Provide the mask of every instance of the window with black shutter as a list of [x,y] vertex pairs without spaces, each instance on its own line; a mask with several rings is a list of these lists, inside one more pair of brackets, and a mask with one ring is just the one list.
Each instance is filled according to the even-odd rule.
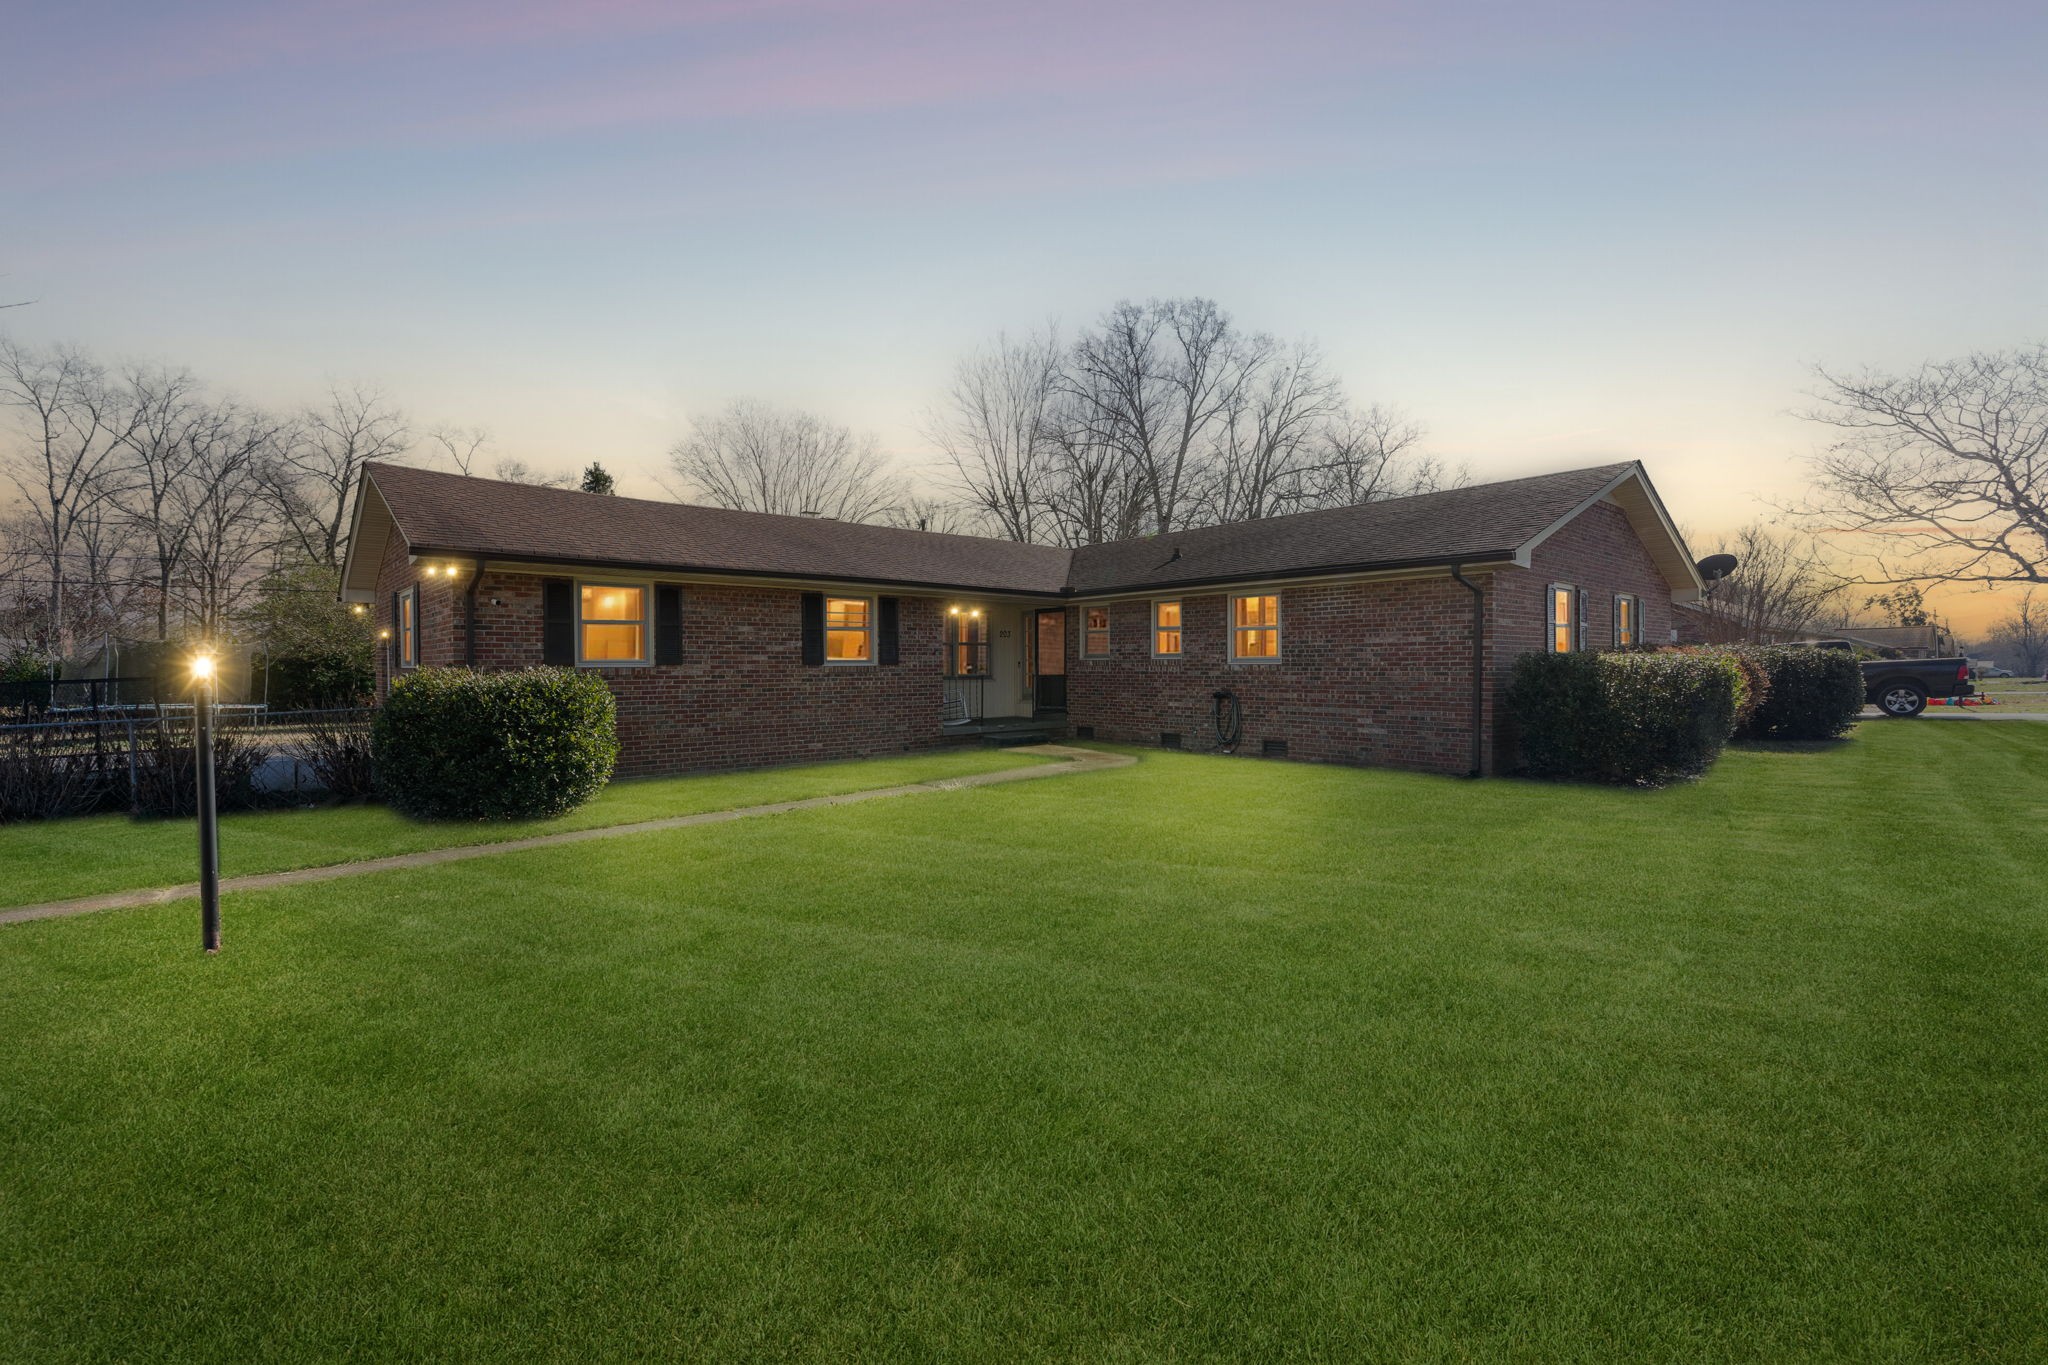
[[876,657],[877,663],[885,666],[898,664],[900,660],[899,629],[900,606],[898,597],[884,596],[877,600],[877,624]]
[[542,580],[542,663],[550,665],[573,666],[576,661],[575,628],[575,588],[572,580],[550,578]]
[[682,636],[682,589],[676,584],[659,584],[655,586],[654,649],[654,662],[658,665],[677,665],[683,661]]
[[823,593],[805,592],[801,599],[801,642],[803,663],[808,666],[822,666],[825,661],[825,606]]

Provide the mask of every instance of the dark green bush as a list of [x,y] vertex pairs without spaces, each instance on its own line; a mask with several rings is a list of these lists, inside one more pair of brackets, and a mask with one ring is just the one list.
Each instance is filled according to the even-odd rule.
[[1658,647],[1659,652],[1725,657],[1733,662],[1737,670],[1738,680],[1732,729],[1734,735],[1740,736],[1746,733],[1757,711],[1769,695],[1770,673],[1767,667],[1746,645],[1681,645]]
[[1844,650],[1780,647],[1747,647],[1742,652],[1768,672],[1768,692],[1740,733],[1743,738],[1786,740],[1821,740],[1839,737],[1855,724],[1864,704],[1865,688],[1858,658]]
[[1718,756],[1730,733],[1742,676],[1734,660],[1720,653],[1527,654],[1518,659],[1506,698],[1516,728],[1524,769],[1533,775],[1618,783],[1651,784],[1704,770]]
[[422,818],[511,819],[561,815],[585,803],[608,782],[618,753],[614,699],[600,677],[558,667],[501,673],[475,673],[461,669],[426,669],[397,679],[373,723],[372,743],[378,790],[397,809]]

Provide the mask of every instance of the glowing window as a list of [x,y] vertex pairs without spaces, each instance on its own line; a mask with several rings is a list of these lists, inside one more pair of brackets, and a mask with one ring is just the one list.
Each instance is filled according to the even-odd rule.
[[1108,607],[1091,607],[1085,609],[1084,626],[1084,655],[1090,657],[1107,657],[1110,652],[1110,615]]
[[1154,622],[1154,655],[1168,657],[1179,656],[1182,651],[1182,603],[1176,600],[1155,602],[1153,606]]
[[1241,659],[1271,659],[1279,656],[1279,608],[1277,595],[1250,595],[1233,597],[1232,649],[1233,657]]
[[872,602],[866,598],[828,597],[825,602],[826,658],[828,663],[866,663],[872,661]]
[[646,662],[646,590],[642,586],[588,583],[580,585],[579,638],[581,660],[589,664]]
[[979,608],[951,608],[947,620],[947,674],[954,677],[985,677],[989,669],[988,640],[988,625],[985,613]]
[[1547,625],[1549,651],[1557,653],[1572,652],[1580,647],[1580,594],[1573,586],[1553,583],[1548,589],[1549,617]]
[[1614,599],[1613,640],[1616,649],[1640,644],[1642,637],[1640,598],[1630,594],[1617,594]]
[[417,667],[418,662],[418,587],[405,589],[399,596],[396,628],[400,667],[405,668]]

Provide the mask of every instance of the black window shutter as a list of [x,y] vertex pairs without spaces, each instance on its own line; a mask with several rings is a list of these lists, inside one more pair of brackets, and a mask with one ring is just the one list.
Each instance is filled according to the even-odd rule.
[[682,637],[682,589],[676,584],[659,584],[655,586],[654,615],[654,662],[658,665],[677,665],[683,662]]
[[878,629],[876,652],[878,665],[896,665],[900,661],[899,638],[899,598],[892,596],[883,596],[878,599],[877,625]]
[[824,600],[823,593],[805,592],[801,600],[801,627],[802,661],[807,666],[822,666],[825,660]]
[[393,592],[391,596],[391,627],[388,669],[389,678],[395,680],[399,673],[402,655],[401,592]]
[[576,657],[575,638],[574,585],[570,579],[549,578],[542,581],[542,663],[550,665],[574,666]]

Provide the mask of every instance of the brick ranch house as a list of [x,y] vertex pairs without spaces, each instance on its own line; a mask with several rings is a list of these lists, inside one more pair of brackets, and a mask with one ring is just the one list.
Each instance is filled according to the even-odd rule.
[[1538,649],[1594,649],[1671,639],[1674,607],[1703,588],[1688,551],[1640,464],[1624,463],[1074,549],[557,490],[382,464],[369,465],[357,499],[342,595],[376,614],[380,696],[395,672],[444,664],[496,669],[560,663],[599,672],[617,696],[623,775],[709,770],[898,753],[1011,726],[1106,740],[1464,774],[1495,771],[1508,761],[1496,701],[1516,655]]

